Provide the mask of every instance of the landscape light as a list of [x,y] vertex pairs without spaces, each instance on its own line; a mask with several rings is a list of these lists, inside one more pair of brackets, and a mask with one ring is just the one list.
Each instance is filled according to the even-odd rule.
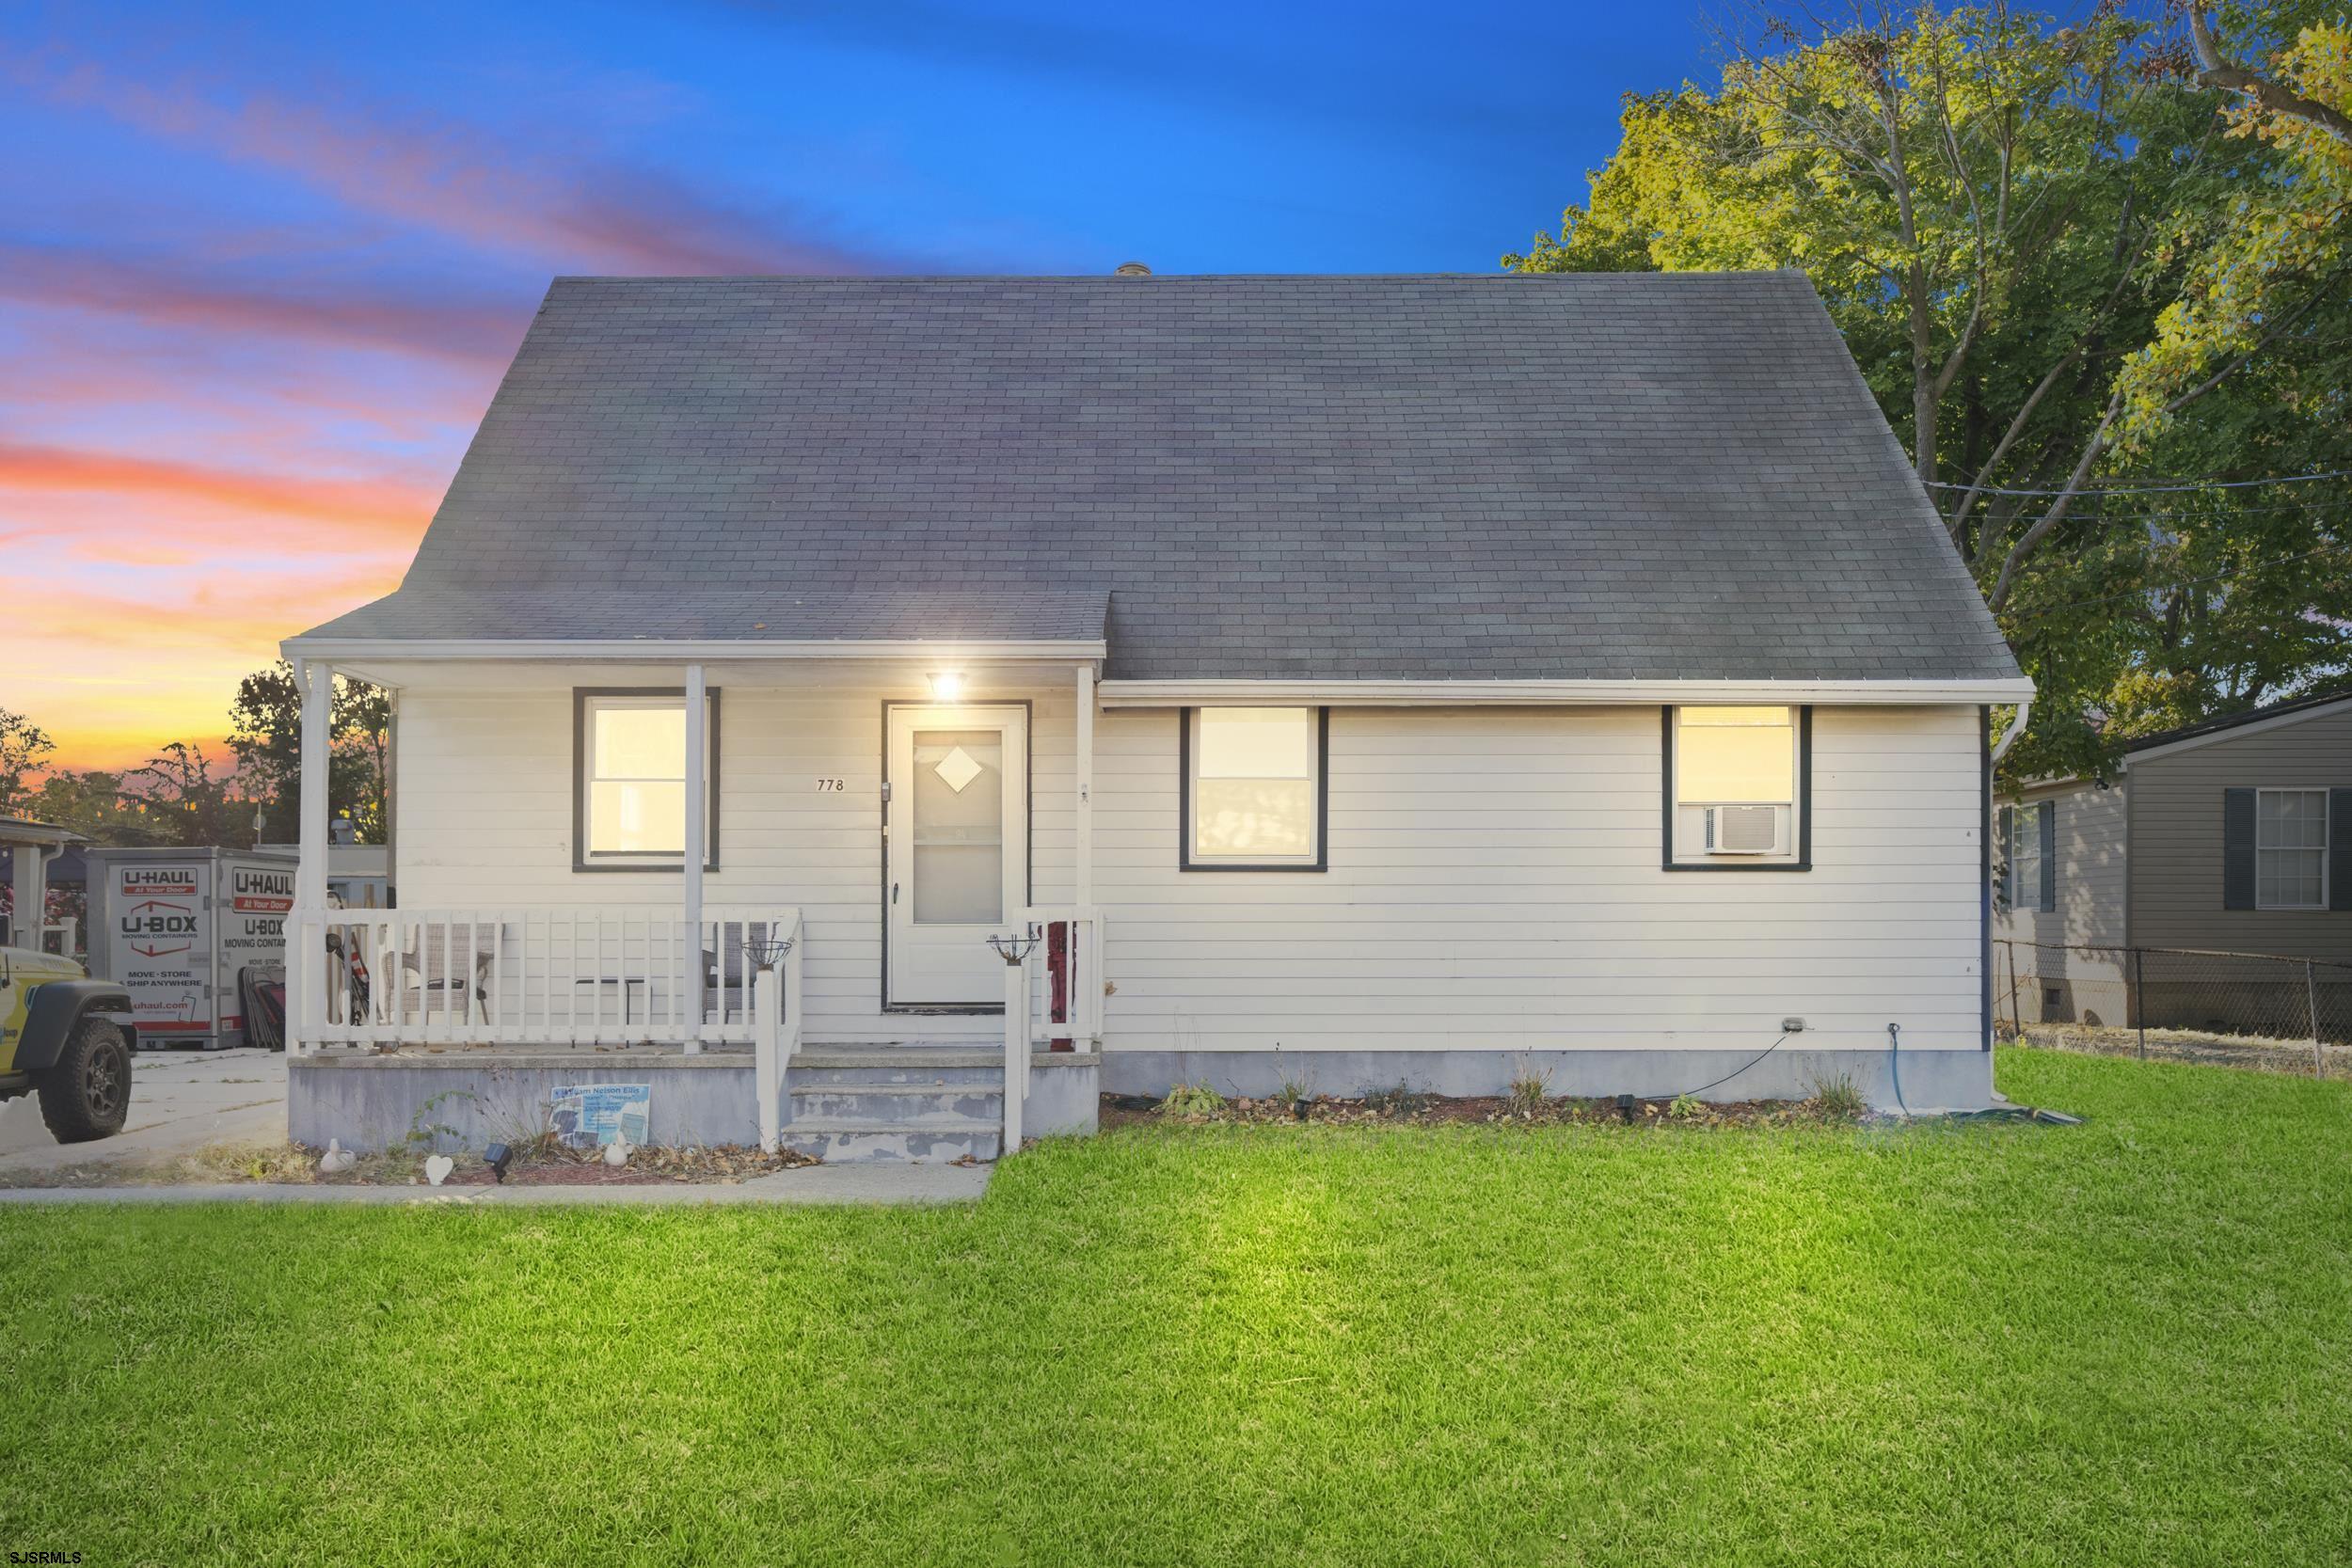
[[501,1142],[488,1145],[484,1153],[484,1160],[493,1173],[496,1181],[502,1184],[513,1158],[513,1151],[509,1145]]

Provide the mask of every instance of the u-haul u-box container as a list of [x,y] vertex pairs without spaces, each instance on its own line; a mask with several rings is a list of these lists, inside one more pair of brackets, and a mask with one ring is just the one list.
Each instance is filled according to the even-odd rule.
[[100,848],[87,851],[89,969],[94,975],[121,984],[130,993],[140,1044],[197,1044],[215,1049],[245,1043],[239,974],[247,966],[283,966],[286,920],[294,900],[297,860],[284,853],[201,848]]

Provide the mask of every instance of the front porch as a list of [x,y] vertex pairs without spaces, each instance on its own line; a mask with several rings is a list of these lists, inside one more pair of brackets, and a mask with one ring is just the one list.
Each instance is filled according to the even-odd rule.
[[[922,1138],[881,1138],[898,1120],[949,1117],[983,1158],[1040,1132],[1090,1129],[1103,1022],[1103,920],[1092,903],[1092,692],[1100,638],[1040,646],[734,645],[707,662],[530,657],[313,657],[296,669],[306,701],[302,864],[289,938],[290,1131],[300,1141],[372,1148],[412,1132],[471,1144],[536,1129],[551,1090],[595,1084],[651,1085],[654,1140],[786,1147],[820,1132],[839,1158],[920,1149]],[[329,909],[324,886],[326,703],[337,672],[389,688],[396,707],[391,823],[395,908]],[[928,1047],[956,1052],[950,1082],[989,1084],[956,1107],[918,1093]],[[646,761],[664,708],[675,766]],[[602,703],[633,721],[607,739],[594,726]],[[874,1091],[822,1101],[818,1089],[871,1080]],[[967,1126],[983,1097],[995,1106],[985,1139]],[[990,939],[1020,939],[1008,964]]]

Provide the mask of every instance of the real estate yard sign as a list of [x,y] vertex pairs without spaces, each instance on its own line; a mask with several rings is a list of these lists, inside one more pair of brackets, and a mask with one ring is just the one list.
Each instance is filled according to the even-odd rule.
[[549,1094],[550,1125],[562,1143],[574,1148],[603,1146],[622,1140],[632,1146],[644,1145],[649,1134],[650,1085],[642,1084],[589,1084],[562,1086]]

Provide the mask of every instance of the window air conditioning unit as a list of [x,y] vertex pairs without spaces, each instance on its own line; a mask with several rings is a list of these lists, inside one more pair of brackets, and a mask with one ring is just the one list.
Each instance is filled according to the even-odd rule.
[[1711,855],[1771,855],[1781,851],[1780,828],[1782,808],[1772,805],[1721,805],[1705,807],[1705,850]]

